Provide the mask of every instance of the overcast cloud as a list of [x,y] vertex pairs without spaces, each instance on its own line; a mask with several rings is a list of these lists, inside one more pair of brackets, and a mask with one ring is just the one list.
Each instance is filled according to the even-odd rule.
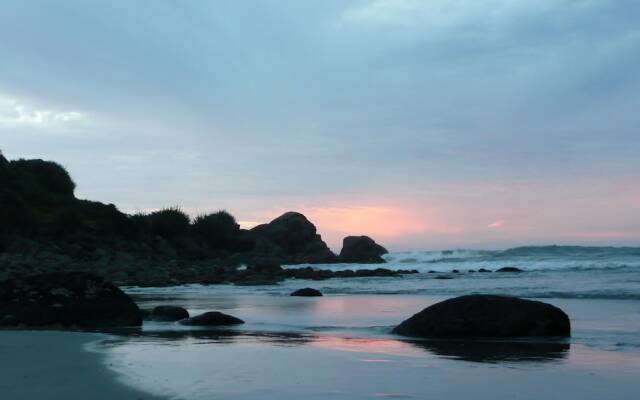
[[6,1],[0,6],[0,148],[9,158],[34,157],[57,160],[68,168],[77,182],[79,196],[117,204],[124,211],[147,210],[177,204],[194,214],[226,207],[246,224],[265,221],[283,211],[296,208],[308,214],[335,248],[343,234],[371,233],[394,250],[454,247],[502,247],[533,243],[636,244],[640,239],[640,3],[632,0],[511,0],[213,1]]

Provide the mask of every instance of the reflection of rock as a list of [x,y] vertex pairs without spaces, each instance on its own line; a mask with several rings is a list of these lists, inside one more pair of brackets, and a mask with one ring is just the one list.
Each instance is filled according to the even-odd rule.
[[315,289],[311,288],[303,288],[301,289],[296,290],[289,295],[291,296],[312,297],[316,297],[323,296],[321,292]]
[[0,325],[11,326],[71,326],[96,328],[126,326],[139,326],[142,321],[141,312],[132,299],[115,286],[101,278],[90,273],[54,273],[38,275],[0,282]]
[[185,319],[179,322],[184,325],[201,326],[222,326],[244,324],[244,321],[240,319],[230,315],[219,312],[207,312],[200,315],[191,318]]
[[417,347],[425,349],[437,355],[449,358],[453,358],[467,361],[482,362],[502,362],[506,361],[515,362],[529,362],[536,361],[540,362],[557,360],[567,357],[571,344],[560,342],[490,341],[485,341],[469,340],[465,341],[445,340],[430,340],[428,341],[412,341],[411,343]]
[[[109,333],[122,337],[125,341],[133,341],[137,340],[146,341],[151,337],[155,344],[160,345],[166,344],[173,346],[175,342],[196,340],[211,342],[232,342],[239,338],[242,341],[246,343],[247,338],[258,341],[279,344],[289,346],[304,345],[314,340],[315,336],[305,334],[290,332],[278,332],[246,330],[239,330],[232,327],[216,326],[208,330],[206,326],[202,326],[197,329],[161,330],[143,331],[145,330],[135,331],[132,336],[129,331],[114,331]],[[163,341],[157,341],[159,337]]]
[[526,300],[512,297],[489,295],[469,295],[449,299],[433,305],[421,311],[394,328],[393,333],[410,336],[429,337],[519,337],[542,336],[570,336],[570,322],[568,316],[560,309],[552,305],[537,301]]
[[347,263],[385,263],[385,260],[381,256],[388,253],[386,249],[375,242],[374,240],[367,236],[348,236],[343,239],[343,246],[340,255],[340,261]]
[[181,307],[175,306],[170,306],[166,305],[164,306],[158,306],[153,309],[149,317],[151,320],[159,322],[167,322],[178,321],[184,319],[189,318],[189,314],[187,310]]

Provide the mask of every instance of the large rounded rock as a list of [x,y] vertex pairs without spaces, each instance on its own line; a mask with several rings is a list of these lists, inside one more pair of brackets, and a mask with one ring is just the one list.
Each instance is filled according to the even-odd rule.
[[155,307],[151,312],[150,316],[150,320],[158,322],[171,322],[189,318],[189,314],[187,310],[181,307],[164,305]]
[[37,275],[0,282],[0,326],[35,326],[39,327],[54,326],[100,327],[139,326],[142,322],[141,311],[131,298],[114,285],[95,275],[86,273],[73,272],[69,273],[54,273]]
[[519,337],[542,336],[570,336],[570,322],[568,316],[561,310],[554,306],[543,302],[527,300],[511,297],[488,295],[468,295],[447,300],[428,307],[394,328],[393,333],[410,336],[429,337]]
[[381,256],[388,253],[386,249],[375,242],[374,240],[367,236],[348,236],[343,239],[343,246],[339,256],[341,261],[347,263],[385,263],[385,260]]
[[290,294],[290,296],[311,297],[318,297],[323,296],[321,292],[315,289],[311,288],[304,288],[296,290]]
[[230,315],[219,312],[207,312],[200,315],[191,318],[185,319],[179,322],[184,325],[199,326],[223,326],[243,324],[245,322],[240,319]]

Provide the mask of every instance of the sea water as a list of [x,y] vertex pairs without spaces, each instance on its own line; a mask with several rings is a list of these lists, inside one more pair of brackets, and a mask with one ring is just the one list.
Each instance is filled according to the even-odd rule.
[[[507,398],[536,399],[541,398],[624,399],[640,389],[640,248],[588,248],[551,246],[518,248],[505,251],[451,251],[395,253],[387,255],[385,268],[417,269],[420,273],[398,277],[332,279],[321,281],[291,280],[270,286],[194,285],[164,288],[126,288],[145,309],[165,303],[186,307],[192,315],[214,309],[242,318],[247,323],[230,329],[208,329],[187,327],[174,323],[146,322],[141,332],[104,343],[108,365],[119,374],[123,382],[149,392],[179,399],[281,399],[314,398],[357,399],[380,398]],[[540,299],[564,309],[572,320],[571,339],[503,340],[415,340],[390,334],[392,327],[427,306],[450,297],[474,293],[501,294]],[[310,285],[326,294],[319,298],[289,297],[289,292]],[[493,270],[508,266],[519,267],[523,273],[477,273],[478,268]],[[345,269],[372,268],[364,265],[314,265],[318,268]],[[448,276],[454,279],[433,279],[438,276]]]

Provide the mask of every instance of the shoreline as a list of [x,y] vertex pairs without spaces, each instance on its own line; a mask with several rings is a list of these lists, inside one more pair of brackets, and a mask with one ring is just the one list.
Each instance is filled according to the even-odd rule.
[[108,368],[104,363],[105,357],[100,351],[90,349],[93,344],[109,338],[107,334],[72,332],[48,331],[12,331],[0,331],[0,354],[1,358],[0,391],[5,399],[18,400],[49,399],[85,400],[87,399],[104,400],[120,399],[125,400],[159,400],[166,399],[139,391],[119,381],[117,373]]

